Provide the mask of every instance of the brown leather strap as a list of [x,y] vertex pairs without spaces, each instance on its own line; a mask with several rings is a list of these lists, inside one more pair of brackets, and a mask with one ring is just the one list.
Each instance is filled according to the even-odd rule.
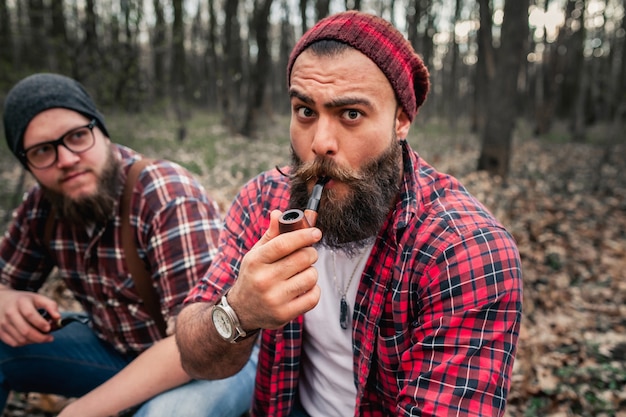
[[162,336],[166,336],[166,325],[160,309],[160,299],[152,283],[151,274],[147,269],[145,264],[138,255],[135,236],[130,225],[130,210],[134,186],[142,170],[148,165],[153,162],[151,159],[144,158],[136,162],[130,167],[122,196],[121,207],[121,227],[122,243],[125,254],[127,267],[132,276],[137,291],[144,303],[146,309],[155,322]]

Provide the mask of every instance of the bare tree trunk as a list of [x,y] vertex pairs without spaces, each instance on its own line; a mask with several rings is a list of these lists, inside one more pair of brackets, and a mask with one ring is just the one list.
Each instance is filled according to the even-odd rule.
[[489,0],[478,0],[479,7],[480,25],[477,33],[478,49],[478,61],[476,67],[474,86],[474,102],[471,126],[472,131],[477,132],[482,132],[486,123],[486,107],[488,103],[489,82],[495,77],[495,50],[493,46],[492,31],[492,11]]
[[30,35],[27,47],[29,51],[24,54],[27,63],[31,71],[40,68],[45,68],[47,65],[47,37],[45,33],[45,29],[44,16],[46,12],[44,8],[43,0],[28,0],[28,18],[30,26],[27,35]]
[[6,91],[9,87],[12,78],[11,69],[15,69],[13,65],[13,54],[14,48],[11,27],[11,20],[6,0],[0,0],[0,45],[4,45],[0,50],[0,89]]
[[219,102],[222,93],[219,86],[223,83],[219,81],[224,77],[219,64],[216,48],[217,44],[217,20],[214,3],[214,0],[209,0],[208,3],[209,23],[206,53],[207,70],[206,75],[209,81],[208,103],[210,108],[215,108],[214,104]]
[[[448,100],[447,106],[448,108],[447,116],[449,123],[454,135],[456,135],[457,120],[459,115],[458,102],[459,101],[457,83],[458,85],[459,62],[459,46],[453,29],[451,43],[451,59],[450,72],[448,76],[448,94],[445,94]],[[452,23],[453,28],[456,22],[460,21],[462,1],[460,0],[456,0],[454,17]]]
[[302,29],[302,33],[304,33],[308,30],[307,17],[307,12],[308,0],[300,0],[299,3],[299,8],[301,20]]
[[59,1],[53,1],[50,6],[51,8],[51,17],[52,23],[49,37],[51,44],[51,69],[56,72],[63,73],[67,73],[70,71],[70,67],[69,63],[74,59],[70,55],[71,48],[67,34],[66,25],[63,8],[63,3]]
[[407,37],[409,41],[415,50],[419,53],[419,46],[418,25],[421,17],[420,10],[420,0],[410,0],[407,9],[406,19],[407,23]]
[[83,58],[86,65],[77,67],[77,71],[79,72],[79,79],[83,80],[85,78],[90,74],[97,74],[97,69],[100,68],[100,47],[96,27],[96,17],[94,0],[87,0],[85,10],[85,22],[84,26],[85,30],[84,44],[84,48],[81,48],[87,56]]
[[166,43],[166,27],[164,11],[160,0],[153,0],[153,6],[155,18],[155,24],[152,33],[152,51],[154,78],[153,88],[156,98],[160,99],[164,97],[167,83],[166,76],[166,65],[165,61],[167,44]]
[[272,71],[275,73],[274,82],[276,87],[272,99],[273,106],[279,110],[288,112],[290,109],[290,104],[288,100],[286,73],[285,69],[287,68],[288,61],[291,50],[295,42],[294,26],[290,23],[290,8],[288,0],[281,0],[281,7],[282,11],[279,50],[279,61],[277,64],[278,71]]
[[178,128],[177,137],[179,141],[185,140],[186,134],[186,128],[185,123],[189,116],[186,101],[186,63],[184,42],[185,40],[183,18],[183,0],[173,0],[174,12],[174,18],[172,30],[172,60],[170,76],[171,85],[170,86],[172,103],[178,124]]
[[[612,124],[612,139],[615,143],[619,140],[623,140],[624,127],[626,123],[626,38],[622,36],[621,39],[621,47],[620,64],[617,70],[615,96],[613,100],[615,103],[614,107],[615,107]],[[622,32],[626,34],[626,16],[622,16],[621,28]],[[626,10],[626,0],[623,0],[623,10]],[[616,47],[619,51],[618,44]]]
[[585,29],[584,24],[585,20],[586,0],[576,0],[576,7],[579,22],[578,29],[573,32],[570,38],[571,52],[570,59],[572,64],[568,72],[571,76],[569,85],[573,100],[573,105],[570,110],[569,114],[570,122],[570,130],[573,141],[584,141],[585,137],[585,100],[589,83],[588,85],[587,71],[584,56]]
[[329,6],[330,0],[316,0],[315,5],[315,15],[316,21],[318,21],[325,17],[329,15]]
[[224,39],[223,54],[222,81],[224,87],[222,97],[222,108],[224,120],[224,124],[232,131],[236,131],[236,116],[231,108],[231,100],[237,102],[239,95],[237,92],[242,75],[241,60],[240,56],[241,52],[241,42],[239,36],[239,22],[237,12],[239,0],[230,0],[225,3]]
[[265,95],[266,86],[271,67],[271,59],[269,43],[269,15],[272,3],[272,0],[256,0],[253,19],[253,27],[251,29],[256,37],[256,41],[258,50],[257,59],[253,72],[255,79],[251,86],[246,108],[246,114],[244,118],[244,124],[241,130],[242,134],[248,137],[252,137],[255,126],[257,115],[262,106]]
[[525,45],[528,34],[528,14],[529,0],[506,0],[504,7],[504,17],[501,34],[501,45],[498,52],[498,58],[495,78],[492,81],[492,87],[490,91],[486,126],[482,136],[481,152],[478,163],[478,169],[487,171],[492,175],[499,175],[506,181],[509,172],[512,144],[512,135],[517,115],[517,83],[519,73],[525,58]]

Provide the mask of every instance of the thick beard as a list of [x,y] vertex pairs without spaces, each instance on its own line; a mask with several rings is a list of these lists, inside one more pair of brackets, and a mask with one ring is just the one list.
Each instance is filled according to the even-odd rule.
[[118,197],[121,180],[121,163],[115,156],[111,147],[108,152],[107,161],[100,177],[98,180],[97,193],[93,195],[72,199],[62,194],[51,190],[44,187],[45,196],[51,203],[52,207],[62,221],[66,221],[78,227],[86,227],[95,224],[103,224],[108,221],[112,214]]
[[309,198],[308,182],[313,178],[327,176],[348,186],[350,192],[343,198],[339,198],[332,188],[323,191],[316,225],[323,233],[322,246],[352,254],[369,243],[369,238],[376,236],[385,221],[399,190],[402,162],[402,147],[395,137],[392,143],[380,157],[366,164],[363,168],[356,172],[339,167],[333,160],[326,158],[318,158],[310,163],[303,163],[292,149],[292,169],[290,207],[297,208],[305,208]]

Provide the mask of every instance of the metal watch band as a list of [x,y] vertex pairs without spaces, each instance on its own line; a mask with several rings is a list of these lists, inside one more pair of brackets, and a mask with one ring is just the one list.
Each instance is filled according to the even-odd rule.
[[247,332],[241,327],[241,324],[237,315],[233,308],[232,308],[228,302],[227,297],[228,292],[222,296],[219,304],[228,314],[231,319],[231,324],[235,331],[233,335],[228,341],[231,343],[236,343],[251,337],[257,334],[260,329],[254,329]]

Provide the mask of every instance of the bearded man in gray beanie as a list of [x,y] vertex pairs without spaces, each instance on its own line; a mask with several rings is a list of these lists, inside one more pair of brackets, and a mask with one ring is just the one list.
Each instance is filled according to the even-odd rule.
[[252,412],[253,416],[501,416],[504,412],[520,324],[522,283],[519,255],[513,238],[455,178],[437,171],[412,150],[406,138],[429,89],[428,71],[405,37],[383,18],[352,10],[323,18],[295,44],[287,69],[291,115],[290,132],[293,164],[264,172],[243,187],[227,215],[219,251],[209,270],[190,294],[177,322],[176,337],[184,368],[195,378],[215,378],[229,376],[241,368],[255,345],[253,336],[261,329],[261,346]]
[[[256,355],[252,355],[239,374],[219,381],[195,381],[182,369],[172,333],[174,320],[188,291],[208,268],[216,251],[221,220],[217,205],[190,173],[177,164],[164,160],[148,160],[129,148],[112,142],[101,113],[81,84],[63,75],[43,73],[30,76],[17,83],[6,96],[3,116],[5,135],[10,150],[37,181],[15,212],[12,222],[0,244],[0,413],[11,391],[50,393],[75,398],[59,416],[108,416],[132,409],[136,416],[239,416],[249,408],[256,366]],[[83,309],[81,313],[60,311],[56,300],[38,292],[54,269]],[[133,239],[139,262],[145,266],[158,313],[150,310],[144,293],[135,285],[129,264],[125,239]],[[131,171],[137,179],[124,188]]]

